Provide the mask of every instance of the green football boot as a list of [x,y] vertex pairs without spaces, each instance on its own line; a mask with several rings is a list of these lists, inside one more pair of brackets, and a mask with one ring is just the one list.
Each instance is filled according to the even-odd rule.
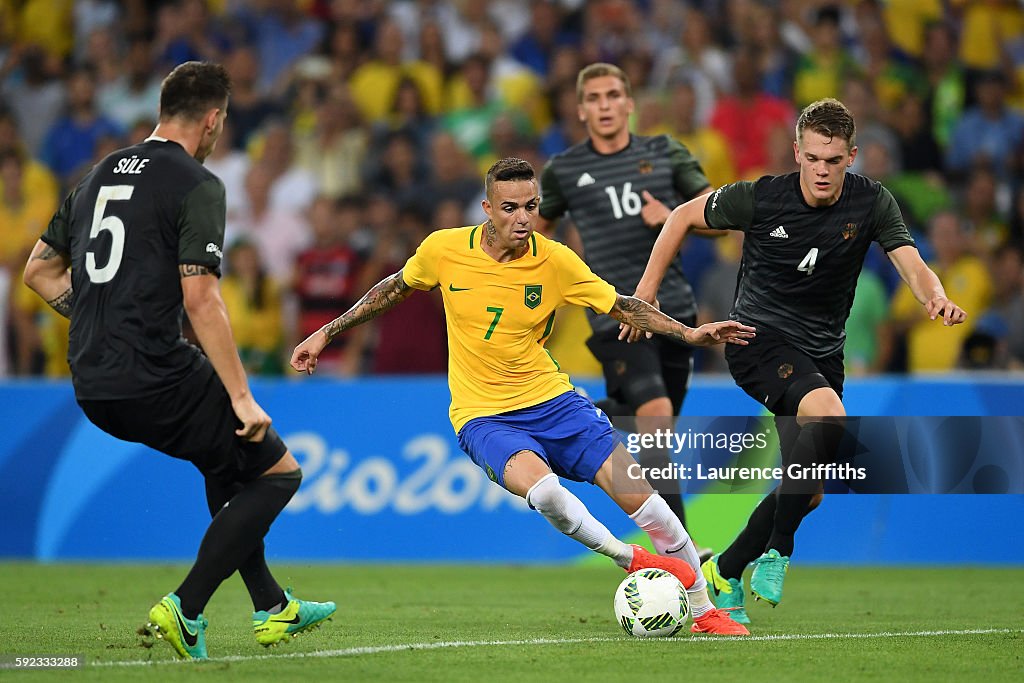
[[311,628],[318,627],[324,621],[330,618],[336,610],[335,602],[317,602],[300,600],[292,597],[290,587],[284,592],[287,604],[279,614],[271,614],[266,611],[255,612],[252,617],[254,633],[258,642],[265,647],[270,647]]
[[205,639],[205,631],[209,622],[201,613],[194,620],[185,618],[181,610],[180,598],[172,592],[151,608],[149,612],[149,627],[153,630],[156,637],[169,643],[180,657],[187,659],[208,659]]
[[750,620],[745,608],[745,598],[742,579],[727,579],[720,574],[718,567],[719,554],[715,554],[701,565],[701,569],[713,597],[716,607],[728,610],[731,618],[735,621],[742,624],[749,624]]
[[781,601],[782,596],[784,579],[790,564],[790,557],[781,555],[776,549],[770,549],[754,562],[754,568],[751,578],[751,589],[756,599],[763,599],[774,607]]

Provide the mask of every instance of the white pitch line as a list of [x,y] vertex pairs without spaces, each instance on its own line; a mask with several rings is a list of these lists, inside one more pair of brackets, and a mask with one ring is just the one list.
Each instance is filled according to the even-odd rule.
[[[266,655],[235,655],[212,658],[208,662],[241,662],[278,659],[337,658],[407,651],[486,647],[527,646],[622,642],[636,642],[640,639],[624,637],[595,637],[587,638],[503,640],[483,641],[448,641],[357,647],[342,649]],[[669,639],[649,639],[641,642],[670,644],[685,643],[728,643],[841,639],[859,639],[905,637],[916,637],[921,638],[951,636],[1014,634],[1024,633],[1024,629],[1001,629],[932,630],[924,631],[857,633],[783,634],[740,637],[695,636]],[[119,666],[128,667],[164,664],[201,664],[196,661],[176,660],[142,660],[91,662],[89,666]]]

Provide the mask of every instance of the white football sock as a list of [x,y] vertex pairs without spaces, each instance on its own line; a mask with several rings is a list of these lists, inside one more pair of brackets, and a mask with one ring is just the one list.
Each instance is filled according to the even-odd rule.
[[700,569],[700,561],[693,543],[684,527],[661,496],[656,493],[650,496],[631,517],[640,528],[647,532],[658,554],[683,559],[695,570],[696,581],[687,591],[692,613],[696,618],[714,608],[707,595],[707,583]]
[[610,557],[622,568],[628,568],[632,562],[633,556],[632,547],[615,538],[607,528],[591,515],[583,503],[560,483],[556,474],[552,473],[543,477],[528,490],[526,499],[530,507],[538,511],[558,530],[576,540],[591,550]]

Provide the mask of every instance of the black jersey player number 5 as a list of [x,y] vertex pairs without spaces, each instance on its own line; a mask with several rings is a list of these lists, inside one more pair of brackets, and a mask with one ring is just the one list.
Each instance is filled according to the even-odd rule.
[[130,200],[135,187],[131,185],[100,186],[94,209],[91,227],[89,235],[90,241],[99,236],[101,232],[106,231],[111,235],[110,253],[103,267],[98,267],[95,253],[90,250],[86,252],[86,270],[91,282],[99,284],[106,283],[113,279],[119,268],[123,254],[125,238],[125,227],[123,221],[115,216],[104,216],[108,202]]

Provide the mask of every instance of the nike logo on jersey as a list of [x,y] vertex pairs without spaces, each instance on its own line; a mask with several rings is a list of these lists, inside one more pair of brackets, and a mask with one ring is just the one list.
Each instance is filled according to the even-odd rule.
[[770,234],[771,237],[786,239],[788,239],[789,235],[781,224],[777,229],[773,230]]
[[597,181],[587,172],[584,172],[579,178],[577,182],[577,187],[581,187],[593,184]]
[[466,291],[470,290],[472,288],[460,288],[456,287],[452,284],[450,284],[449,287],[449,291],[453,292]]

